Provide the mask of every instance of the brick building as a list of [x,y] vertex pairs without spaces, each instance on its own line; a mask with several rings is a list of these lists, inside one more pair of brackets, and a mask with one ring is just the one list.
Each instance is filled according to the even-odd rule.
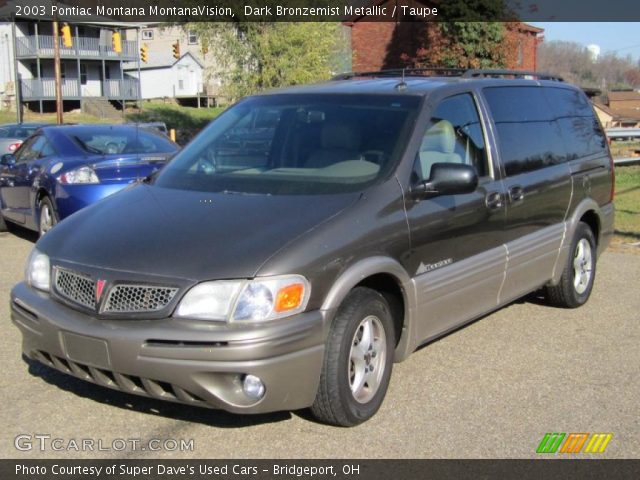
[[[433,22],[420,21],[413,17],[407,19],[400,16],[397,22],[383,22],[367,21],[363,16],[350,19],[345,25],[350,31],[353,71],[373,71],[384,69],[415,66],[425,59],[423,52],[428,52],[430,45],[437,42],[434,33],[436,26]],[[526,70],[535,70],[537,61],[537,48],[542,39],[541,34],[543,29],[519,22],[507,23],[507,42],[514,47],[510,49],[506,67],[511,69]],[[429,5],[433,2],[422,0],[397,0],[401,4],[413,5],[420,4]],[[374,5],[386,6],[390,9],[396,4],[396,0],[375,0]]]

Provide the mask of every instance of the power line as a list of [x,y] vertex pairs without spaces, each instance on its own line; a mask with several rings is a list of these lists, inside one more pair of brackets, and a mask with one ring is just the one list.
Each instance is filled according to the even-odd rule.
[[636,44],[634,45],[633,45],[616,49],[610,49],[607,51],[612,52],[618,52],[618,51],[630,49],[640,47],[640,44]]

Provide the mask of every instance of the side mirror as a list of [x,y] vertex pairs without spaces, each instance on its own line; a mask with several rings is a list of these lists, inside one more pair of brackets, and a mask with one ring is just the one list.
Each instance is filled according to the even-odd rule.
[[430,179],[413,187],[411,191],[414,196],[418,198],[425,198],[442,195],[464,194],[474,192],[478,185],[478,176],[475,167],[466,164],[448,163],[436,163],[431,166]]
[[5,154],[0,157],[0,165],[6,166],[9,167],[15,164],[16,160],[15,155],[11,154]]

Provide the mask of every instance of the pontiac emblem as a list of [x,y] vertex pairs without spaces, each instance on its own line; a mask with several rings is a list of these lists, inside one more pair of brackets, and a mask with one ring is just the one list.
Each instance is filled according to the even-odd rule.
[[95,292],[96,296],[96,301],[99,302],[103,292],[106,282],[105,280],[97,280],[96,283],[96,288]]

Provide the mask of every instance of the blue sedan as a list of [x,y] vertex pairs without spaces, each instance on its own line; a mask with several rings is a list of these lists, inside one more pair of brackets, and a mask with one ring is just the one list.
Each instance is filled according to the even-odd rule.
[[0,157],[0,230],[6,228],[5,220],[36,231],[43,235],[59,221],[88,205],[92,204],[132,183],[145,178],[160,169],[180,147],[161,134],[131,125],[76,125],[43,127],[26,140],[15,154],[7,154]]

